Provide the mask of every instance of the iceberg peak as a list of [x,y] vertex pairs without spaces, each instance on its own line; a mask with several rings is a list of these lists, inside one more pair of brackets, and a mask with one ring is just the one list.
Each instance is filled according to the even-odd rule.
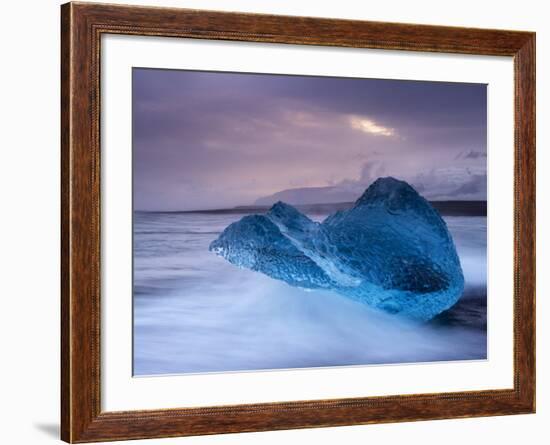
[[418,200],[425,201],[416,191],[414,188],[404,181],[398,180],[392,177],[386,177],[378,179],[372,183],[355,203],[356,206],[365,205],[371,205],[392,203],[394,207],[406,205]]
[[308,218],[291,205],[280,201],[276,202],[265,215],[276,224],[296,229],[301,229],[315,223]]

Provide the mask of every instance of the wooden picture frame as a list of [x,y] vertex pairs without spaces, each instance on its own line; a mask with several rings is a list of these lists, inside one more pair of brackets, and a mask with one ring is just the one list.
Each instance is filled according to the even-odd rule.
[[[316,427],[529,413],[535,412],[535,33],[524,32],[296,17],[83,3],[66,3],[61,8],[61,152],[62,243],[61,248],[61,438],[70,443]],[[322,400],[127,412],[102,412],[100,400],[100,305],[100,110],[100,39],[103,34],[118,34],[312,45],[507,56],[513,57],[515,73],[515,103],[514,326],[514,389]]]

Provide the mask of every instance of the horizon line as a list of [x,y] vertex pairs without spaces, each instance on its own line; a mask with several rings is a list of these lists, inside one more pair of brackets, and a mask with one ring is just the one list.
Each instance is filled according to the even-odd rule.
[[[170,210],[154,209],[133,209],[132,212],[157,213],[189,213],[212,212],[220,212],[224,211],[226,212],[238,210],[267,209],[271,208],[275,203],[268,205],[258,205],[254,204],[244,205],[239,205],[231,207],[215,207],[211,208],[189,209],[185,210],[181,209],[176,210],[174,209]],[[487,203],[487,199],[475,199],[471,200],[457,199],[429,200],[426,200],[430,203]],[[322,203],[305,203],[299,204],[285,203],[295,207],[304,206],[331,206],[348,204],[352,204],[356,201],[338,201],[340,202]]]

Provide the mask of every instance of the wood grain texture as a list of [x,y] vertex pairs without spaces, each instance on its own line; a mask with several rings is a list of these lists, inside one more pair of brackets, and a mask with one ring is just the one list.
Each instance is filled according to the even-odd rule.
[[[82,3],[68,3],[61,7],[61,125],[61,202],[61,270],[61,437],[68,442],[83,442],[329,426],[527,413],[535,411],[535,34],[527,32],[476,29],[295,17]],[[105,33],[349,47],[514,56],[515,79],[515,251],[502,254],[514,254],[514,389],[503,390],[308,401],[215,407],[123,412],[101,412],[100,389],[100,146],[99,142],[100,84],[100,37]]]

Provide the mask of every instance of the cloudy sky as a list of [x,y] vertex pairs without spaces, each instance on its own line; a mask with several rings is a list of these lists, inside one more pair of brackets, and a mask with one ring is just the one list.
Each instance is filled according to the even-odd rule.
[[428,199],[486,199],[486,85],[474,84],[227,73],[133,68],[133,128],[134,202],[136,210],[182,210],[222,208],[251,204],[269,195],[290,189],[297,189],[295,195],[321,198],[323,194],[352,199],[356,199],[372,181],[381,176],[392,176],[406,180]]

